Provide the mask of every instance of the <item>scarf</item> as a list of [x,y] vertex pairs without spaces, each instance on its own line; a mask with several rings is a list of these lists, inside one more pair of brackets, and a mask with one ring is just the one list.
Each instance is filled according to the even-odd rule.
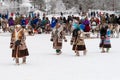
[[15,41],[19,40],[18,39],[18,36],[21,31],[23,30],[21,29],[18,30],[18,32],[15,28]]

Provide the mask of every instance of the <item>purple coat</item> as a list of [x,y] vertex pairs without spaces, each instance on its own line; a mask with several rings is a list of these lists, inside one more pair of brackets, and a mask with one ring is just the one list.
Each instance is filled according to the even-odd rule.
[[88,26],[89,24],[89,20],[84,20],[83,23],[84,25]]
[[14,20],[13,19],[9,19],[8,24],[9,22],[9,26],[14,26]]

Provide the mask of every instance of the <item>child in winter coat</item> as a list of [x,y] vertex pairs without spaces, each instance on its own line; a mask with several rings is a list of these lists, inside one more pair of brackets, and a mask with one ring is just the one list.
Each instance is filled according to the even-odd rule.
[[107,27],[106,37],[104,41],[104,48],[106,48],[106,52],[109,52],[109,50],[111,47],[110,37],[111,35],[111,30]]
[[56,49],[56,54],[59,55],[63,52],[61,50],[62,48],[62,44],[63,38],[66,43],[67,41],[67,40],[65,36],[65,32],[63,31],[63,27],[59,24],[61,23],[57,23],[55,28],[53,30],[51,36],[51,40],[53,43],[53,48]]
[[73,34],[71,41],[71,45],[73,45],[72,51],[73,50],[74,50],[76,54],[76,56],[80,56],[79,53],[79,51],[83,51],[83,54],[86,55],[86,48],[85,44],[84,39],[82,36],[82,33],[79,29],[78,31],[76,30],[73,31],[74,34],[74,31],[77,31],[77,35],[75,37]]
[[26,56],[30,55],[29,54],[25,41],[26,37],[25,39],[25,35],[24,30],[21,25],[16,25],[14,31],[12,33],[11,38],[10,47],[12,50],[12,56],[15,60],[16,64],[20,65],[19,64],[19,58],[22,58],[22,63],[26,63]]
[[[100,42],[100,45],[99,44],[100,48],[102,48],[102,53],[104,53],[104,52],[109,52],[109,48],[111,48],[110,37],[111,36],[111,32],[108,26],[104,27],[103,30],[102,29],[100,31],[101,32],[101,42]],[[106,48],[106,51],[105,51],[105,48]],[[103,30],[104,30],[104,31]],[[103,35],[104,34],[104,35]]]

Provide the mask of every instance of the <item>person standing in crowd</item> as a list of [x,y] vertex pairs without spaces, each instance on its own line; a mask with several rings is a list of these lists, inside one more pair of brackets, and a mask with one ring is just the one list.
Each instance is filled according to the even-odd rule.
[[57,20],[55,17],[52,17],[51,24],[50,23],[52,29],[53,28],[56,26]]
[[109,27],[107,25],[106,27],[106,34],[105,38],[106,36],[104,43],[104,48],[106,48],[106,52],[109,52],[109,50],[111,47],[110,36],[111,38],[111,31]]
[[19,64],[19,58],[22,58],[22,63],[25,64],[26,62],[26,56],[30,55],[29,54],[25,41],[26,39],[25,35],[24,30],[21,25],[16,25],[14,30],[11,35],[11,38],[10,47],[12,50],[12,56],[15,60],[16,64],[20,65]]
[[90,21],[91,23],[91,29],[93,34],[95,34],[95,30],[97,26],[97,24],[95,18],[96,17],[92,17]]
[[14,22],[13,17],[10,17],[8,21],[9,27],[9,32],[11,32],[12,33],[14,29],[15,21]]
[[7,26],[8,20],[3,16],[1,23],[2,21],[1,26],[2,24],[2,31],[5,32],[7,32],[8,28]]
[[46,17],[45,29],[45,33],[48,34],[50,33],[51,29],[50,25],[50,21],[48,17]]
[[[90,20],[89,22],[88,17],[85,17],[84,21],[82,22],[85,26],[84,32],[90,32]],[[90,38],[90,34],[85,34],[85,37]]]
[[62,53],[61,48],[62,50],[62,46],[63,42],[62,44],[63,40],[63,38],[66,43],[67,41],[67,40],[65,36],[65,32],[63,31],[63,27],[59,24],[61,23],[57,23],[55,27],[52,32],[51,36],[51,40],[53,43],[53,48],[56,49],[56,54],[59,55]]
[[24,28],[26,28],[26,20],[24,14],[21,20],[21,26]]
[[83,54],[86,55],[86,48],[85,44],[84,39],[82,36],[82,33],[79,27],[78,27],[74,29],[72,34],[71,45],[73,45],[72,51],[73,50],[74,50],[76,54],[76,56],[80,56],[79,51],[83,51]]
[[101,41],[99,45],[100,48],[102,48],[102,51],[100,52],[104,53],[105,52],[104,47],[104,42],[107,30],[106,32],[106,30],[105,25],[101,25],[100,32],[100,37]]
[[[107,25],[103,25],[101,29],[100,30],[100,35],[101,41],[99,47],[103,49],[102,50],[101,52],[104,53],[109,51],[109,48],[111,48],[110,37],[111,32]],[[105,50],[106,47],[106,52]]]
[[120,14],[119,17],[117,18],[117,22],[120,26]]

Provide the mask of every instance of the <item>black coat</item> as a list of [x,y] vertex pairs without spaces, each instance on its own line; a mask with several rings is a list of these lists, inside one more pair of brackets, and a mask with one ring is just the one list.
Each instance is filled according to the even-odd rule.
[[120,15],[118,19],[117,18],[117,22],[120,26]]
[[108,30],[104,27],[103,26],[100,30],[100,36],[105,36],[107,31]]

